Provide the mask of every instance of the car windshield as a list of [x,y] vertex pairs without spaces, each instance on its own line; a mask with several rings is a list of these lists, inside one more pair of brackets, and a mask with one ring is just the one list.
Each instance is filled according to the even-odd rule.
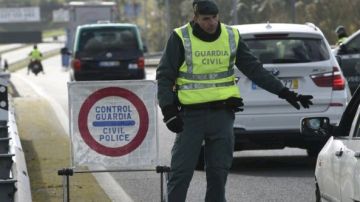
[[255,39],[251,39],[245,40],[248,46],[254,54],[258,57],[261,62],[266,64],[273,63],[300,63],[315,62],[319,61],[328,60],[330,56],[325,44],[323,40],[319,39],[301,38],[260,38],[262,39],[257,38]]
[[138,50],[139,47],[136,35],[136,29],[129,27],[123,28],[107,28],[89,29],[85,29],[81,31],[79,39],[80,39],[79,44],[78,51],[85,55],[89,55],[100,54],[106,52],[120,52],[125,51]]

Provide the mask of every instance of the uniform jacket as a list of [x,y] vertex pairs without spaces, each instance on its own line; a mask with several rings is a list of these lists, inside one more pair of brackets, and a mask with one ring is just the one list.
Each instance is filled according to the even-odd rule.
[[[179,68],[184,61],[184,49],[183,44],[179,36],[174,31],[169,38],[165,48],[156,73],[156,78],[158,82],[158,99],[160,108],[177,103],[177,96],[174,90],[174,86],[178,73]],[[260,62],[256,57],[252,55],[249,49],[242,39],[240,38],[237,51],[235,64],[238,69],[245,75],[259,86],[264,89],[272,93],[277,94],[284,88],[283,84],[269,72],[265,70]],[[199,26],[191,22],[193,29],[193,34],[202,40],[207,41],[212,41],[216,40],[216,36],[210,36],[200,29]],[[217,36],[220,36],[220,27],[218,27]]]

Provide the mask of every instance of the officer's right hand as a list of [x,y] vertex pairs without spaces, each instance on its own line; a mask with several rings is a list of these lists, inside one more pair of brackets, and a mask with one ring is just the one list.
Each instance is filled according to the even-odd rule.
[[231,97],[226,100],[225,101],[226,105],[232,109],[235,111],[233,112],[237,112],[241,111],[241,113],[244,109],[244,105],[243,100],[242,98]]
[[178,113],[178,109],[177,106],[173,105],[167,105],[161,109],[163,114],[164,118],[163,120],[169,130],[175,133],[178,133],[183,131],[183,122]]

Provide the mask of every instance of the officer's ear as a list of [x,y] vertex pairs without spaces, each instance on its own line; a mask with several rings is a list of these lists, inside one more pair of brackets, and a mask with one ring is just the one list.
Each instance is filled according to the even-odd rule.
[[198,14],[194,13],[193,17],[193,21],[196,22],[198,18]]
[[193,21],[196,25],[197,21],[197,18],[194,14],[193,19]]

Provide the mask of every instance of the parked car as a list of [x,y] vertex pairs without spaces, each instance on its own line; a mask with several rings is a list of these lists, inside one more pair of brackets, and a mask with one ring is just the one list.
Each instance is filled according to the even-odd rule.
[[71,80],[81,81],[82,80],[121,80],[144,79],[145,75],[144,52],[146,49],[142,42],[138,27],[134,24],[120,23],[109,23],[103,22],[101,23],[78,26],[76,33],[75,38],[72,62],[72,67],[70,73]]
[[349,84],[350,89],[352,93],[355,91],[360,83],[360,30],[358,30],[358,31],[349,36],[347,40],[339,46],[333,49],[333,53],[340,58],[340,66]]
[[351,100],[343,114],[340,122],[338,126],[333,126],[329,124],[328,118],[320,117],[306,118],[302,120],[302,131],[305,133],[313,133],[319,135],[331,136],[320,152],[317,159],[315,173],[316,197],[316,201],[319,202],[324,200],[329,201],[351,202],[360,201],[360,110],[359,106],[360,102],[360,90],[356,90]]
[[[241,36],[255,56],[263,63],[264,68],[280,79],[286,87],[300,94],[313,95],[313,105],[308,109],[297,110],[287,102],[259,87],[239,71],[237,70],[238,84],[244,103],[244,111],[236,113],[234,125],[235,151],[246,150],[281,149],[288,147],[293,147],[306,149],[309,156],[316,156],[327,140],[326,136],[307,135],[301,134],[299,124],[303,117],[328,117],[331,125],[337,125],[344,110],[351,97],[347,83],[335,57],[331,52],[330,45],[319,28],[312,24],[285,24],[268,23],[264,24],[250,24],[233,26],[238,29]],[[202,169],[203,156],[201,152],[197,168]]]

